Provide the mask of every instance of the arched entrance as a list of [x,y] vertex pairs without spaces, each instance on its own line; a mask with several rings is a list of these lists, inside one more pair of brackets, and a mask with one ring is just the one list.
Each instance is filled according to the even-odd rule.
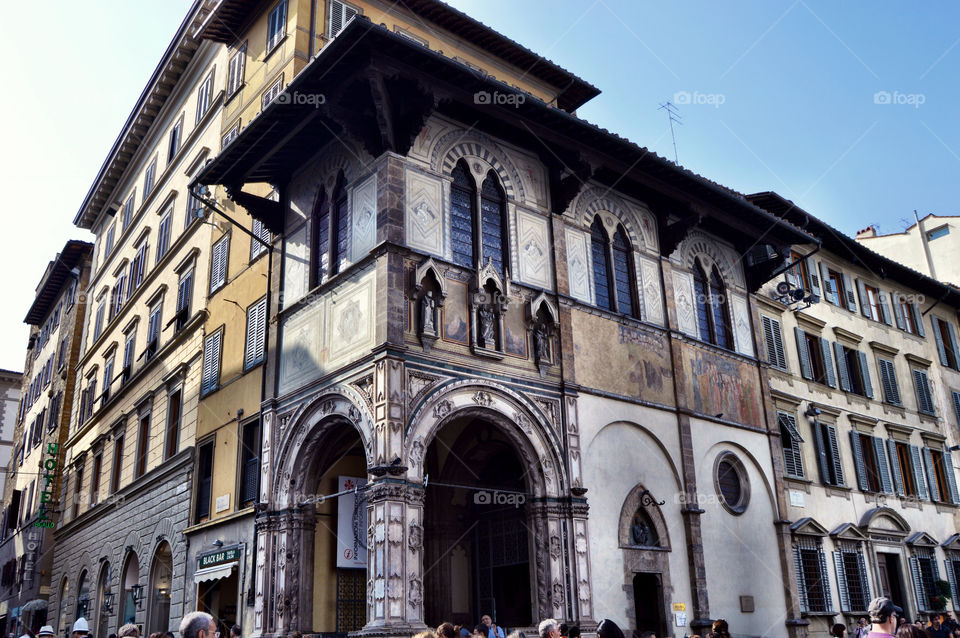
[[172,552],[169,544],[165,541],[158,546],[154,556],[150,574],[149,605],[149,633],[157,632],[164,633],[168,631],[170,614],[172,575]]
[[113,612],[113,595],[111,591],[112,575],[110,561],[104,561],[100,570],[100,575],[98,580],[96,601],[97,603],[97,637],[108,636],[108,627],[110,618]]
[[90,595],[90,585],[88,573],[86,569],[80,572],[78,579],[76,614],[77,618],[83,617],[86,618],[89,616]]
[[69,621],[68,620],[67,611],[69,591],[68,592],[69,581],[67,576],[64,576],[61,583],[58,601],[59,608],[58,613],[58,629],[63,635],[67,635],[65,632]]
[[531,555],[527,502],[530,496],[528,485],[529,474],[514,451],[512,443],[489,418],[466,416],[447,423],[431,442],[425,456],[426,474],[429,478],[425,496],[424,581],[425,588],[424,619],[428,626],[436,626],[446,620],[472,628],[484,614],[490,614],[497,624],[506,627],[528,627],[534,624],[532,592]]
[[140,594],[139,587],[139,569],[137,555],[132,551],[128,553],[122,574],[122,588],[121,615],[118,623],[118,627],[124,624],[136,623],[137,607]]

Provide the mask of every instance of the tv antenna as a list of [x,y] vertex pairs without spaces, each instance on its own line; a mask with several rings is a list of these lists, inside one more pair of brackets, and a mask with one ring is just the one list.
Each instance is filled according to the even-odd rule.
[[668,119],[669,123],[675,157],[675,163],[679,165],[674,127],[674,123],[682,125],[682,117],[679,113],[678,108],[673,103],[668,100],[667,102],[660,104],[658,110],[665,110],[668,115]]

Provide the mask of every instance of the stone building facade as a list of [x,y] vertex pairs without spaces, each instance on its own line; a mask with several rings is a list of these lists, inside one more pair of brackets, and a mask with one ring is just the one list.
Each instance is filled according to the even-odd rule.
[[[8,467],[13,454],[14,446],[14,434],[19,416],[19,403],[22,380],[22,373],[9,370],[0,370],[0,397],[2,397],[3,406],[0,410],[0,467]],[[7,475],[3,474],[0,478],[0,494],[5,494]],[[7,501],[3,501],[4,507]]]

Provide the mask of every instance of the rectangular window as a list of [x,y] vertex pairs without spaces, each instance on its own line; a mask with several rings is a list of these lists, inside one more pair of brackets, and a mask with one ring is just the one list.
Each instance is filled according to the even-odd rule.
[[166,254],[169,248],[171,234],[171,230],[173,211],[171,206],[163,216],[158,227],[157,249],[156,262],[159,263]]
[[150,310],[148,325],[147,339],[147,343],[144,355],[148,362],[156,353],[159,348],[159,342],[161,330],[162,302],[157,302]]
[[243,44],[233,55],[230,59],[228,69],[228,78],[226,95],[228,99],[238,92],[243,85],[244,79],[246,44]]
[[910,446],[906,443],[896,442],[893,445],[895,452],[895,458],[890,459],[896,463],[894,474],[898,478],[899,488],[898,493],[903,496],[914,498],[918,496],[916,477],[916,471],[913,464]]
[[835,564],[840,601],[841,611],[850,612],[866,612],[871,599],[866,567],[862,551],[858,543],[847,541],[841,541],[837,544],[840,550],[832,552]]
[[819,538],[810,536],[797,536],[795,540],[793,549],[795,566],[798,582],[798,592],[801,612],[825,612],[832,611],[832,607],[826,561],[821,542]]
[[913,377],[917,397],[918,409],[921,412],[930,415],[935,415],[935,410],[928,376],[926,372],[918,369],[913,369]]
[[211,294],[226,284],[227,277],[229,244],[229,235],[225,235],[213,245],[210,272],[210,292]]
[[258,481],[260,469],[260,434],[259,419],[243,425],[243,433],[241,453],[240,496],[238,502],[242,507],[257,502],[258,490]]
[[147,256],[147,251],[148,247],[146,241],[140,245],[134,258],[130,265],[130,274],[129,278],[127,299],[131,298],[142,283],[145,275],[145,268]]
[[[269,244],[271,240],[271,234],[264,224],[259,219],[253,219],[252,230],[253,234],[264,242]],[[266,246],[255,239],[251,236],[250,257],[250,262],[267,250]]]
[[827,276],[824,282],[828,290],[827,298],[830,303],[844,308],[846,300],[846,293],[841,273],[831,270],[827,270]]
[[929,611],[937,608],[937,604],[934,599],[938,598],[939,593],[936,584],[940,577],[938,568],[932,550],[926,547],[914,548],[914,556],[910,557],[911,572],[918,608],[922,611]]
[[781,440],[784,457],[784,468],[787,476],[798,478],[804,478],[804,473],[802,455],[802,439],[798,431],[795,416],[784,412],[777,412],[778,422],[780,428]]
[[932,241],[941,237],[948,235],[950,231],[948,225],[945,224],[941,226],[927,232],[927,237],[928,241]]
[[[115,234],[115,224],[111,223],[107,231],[105,241],[105,246],[104,251],[105,257],[109,257],[113,251],[114,246]],[[104,263],[106,260],[104,258]]]
[[135,192],[129,196],[124,205],[122,213],[122,230],[125,231],[131,224],[134,211],[135,197]]
[[328,38],[335,38],[352,18],[360,13],[359,9],[353,7],[340,0],[333,0],[329,3]]
[[96,505],[99,499],[100,481],[102,469],[102,452],[97,452],[93,458],[93,464],[91,476],[90,499],[90,506]]
[[955,504],[960,503],[952,460],[949,451],[938,450],[925,447],[922,452],[927,471],[930,496],[932,501]]
[[813,334],[807,333],[800,328],[794,328],[801,371],[803,378],[834,387],[837,387],[830,344],[827,340]]
[[271,11],[268,17],[268,26],[266,50],[268,53],[278,45],[285,35],[286,9],[286,0],[281,0]]
[[94,328],[93,341],[98,340],[102,333],[104,323],[105,309],[105,301],[101,301],[97,307]]
[[261,109],[265,109],[282,91],[283,87],[283,78],[282,75],[261,95]]
[[221,149],[227,147],[239,134],[240,124],[239,120],[234,126],[229,129],[227,133],[223,136],[221,145]]
[[183,124],[183,116],[181,116],[170,131],[168,143],[168,165],[172,162],[181,148]]
[[944,366],[956,370],[960,370],[960,351],[958,351],[958,345],[956,333],[953,325],[937,317],[933,316],[931,319],[940,362]]
[[146,473],[148,460],[151,416],[150,412],[144,412],[139,415],[138,426],[138,430],[137,453],[135,467],[135,478],[139,478]]
[[878,358],[878,367],[879,367],[884,396],[884,401],[893,405],[901,406],[901,400],[896,375],[894,362],[888,359]]
[[192,268],[180,275],[178,286],[176,314],[176,330],[179,331],[184,327],[189,319],[192,297],[192,284],[194,272]]
[[780,321],[761,314],[762,325],[767,353],[767,359],[771,366],[775,367],[782,370],[786,370],[787,366],[782,336],[782,330]]
[[873,390],[866,355],[858,350],[846,347],[835,341],[834,347],[840,388],[845,391],[860,395],[869,398],[873,398]]
[[76,468],[72,508],[72,518],[74,519],[78,517],[80,513],[80,508],[82,497],[83,473],[84,469],[82,465]]
[[898,295],[895,300],[895,304],[897,309],[897,315],[903,319],[903,324],[902,329],[911,334],[917,334],[916,322],[912,304],[908,303],[903,295]]
[[209,518],[212,498],[212,484],[214,452],[214,442],[211,441],[200,446],[198,453],[197,492],[195,507],[194,523],[201,523]]
[[244,361],[244,369],[248,370],[263,361],[264,355],[267,298],[264,297],[247,309],[246,335]]
[[92,417],[96,392],[97,382],[96,373],[87,380],[87,386],[86,390],[87,396],[86,410],[83,420],[84,422]]
[[809,277],[805,256],[791,250],[790,258],[790,262],[794,264],[785,272],[787,282],[794,288],[806,290],[810,290]]
[[110,485],[111,494],[115,493],[119,490],[122,471],[124,438],[123,434],[116,436],[114,444],[113,461],[111,476],[111,487]]
[[168,459],[176,454],[178,450],[182,408],[182,389],[178,389],[168,395],[167,420],[167,427],[165,441],[165,454],[164,458]]
[[112,353],[105,363],[103,388],[101,397],[101,406],[105,405],[109,399],[114,375],[115,359],[115,355]]
[[815,445],[819,462],[819,466],[822,482],[827,485],[840,486],[845,485],[836,427],[830,424],[816,421],[813,426]]
[[881,321],[880,300],[880,294],[878,289],[868,285],[864,285],[865,299],[861,300],[864,311],[864,315],[875,321]]
[[201,390],[202,394],[205,395],[215,390],[219,387],[220,368],[221,358],[221,343],[223,332],[223,328],[205,337],[204,341],[203,360]]
[[157,159],[155,156],[148,166],[145,173],[144,180],[144,199],[148,198],[154,188],[155,182]]
[[122,372],[122,376],[121,383],[124,384],[128,382],[132,375],[132,368],[135,357],[135,349],[136,331],[131,329],[131,332],[127,334],[124,346],[124,366]]
[[113,320],[120,312],[126,299],[125,295],[126,291],[127,275],[125,270],[119,274],[112,291],[112,298],[110,320]]
[[958,425],[960,425],[960,392],[952,389],[951,394],[952,403],[954,410],[955,416],[957,420]]
[[210,101],[213,89],[214,71],[211,71],[198,89],[197,96],[197,104],[195,124],[199,124],[208,110],[210,105]]
[[862,490],[866,492],[891,494],[895,491],[890,469],[887,447],[883,439],[854,431],[850,431],[851,446],[858,486]]

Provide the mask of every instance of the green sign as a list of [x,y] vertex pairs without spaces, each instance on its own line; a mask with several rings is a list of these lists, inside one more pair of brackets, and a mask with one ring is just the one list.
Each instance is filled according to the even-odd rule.
[[240,558],[240,548],[232,548],[201,556],[198,558],[198,569],[209,567],[237,560]]

